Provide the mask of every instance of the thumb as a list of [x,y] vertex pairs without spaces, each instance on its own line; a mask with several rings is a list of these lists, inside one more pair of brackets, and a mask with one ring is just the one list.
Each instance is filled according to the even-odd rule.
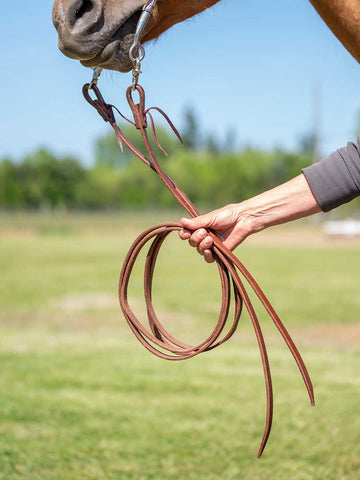
[[206,228],[210,227],[213,223],[213,219],[211,214],[205,214],[191,219],[185,218],[181,218],[180,223],[187,229],[192,230],[196,230],[200,228]]

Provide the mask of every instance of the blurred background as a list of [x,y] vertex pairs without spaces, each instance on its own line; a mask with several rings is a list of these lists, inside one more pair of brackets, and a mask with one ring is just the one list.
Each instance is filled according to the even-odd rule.
[[[220,3],[195,19],[176,26],[148,48],[141,81],[146,87],[148,105],[163,106],[185,138],[185,149],[181,147],[167,131],[161,131],[161,138],[171,154],[168,164],[170,174],[176,169],[178,181],[197,204],[206,208],[244,199],[296,175],[301,168],[355,139],[360,130],[360,101],[358,64],[327,28],[309,3],[302,0],[293,2],[279,1],[275,8],[268,9],[266,2],[240,2],[233,0]],[[56,33],[51,22],[51,2],[37,2],[36,6],[21,1],[15,16],[13,7],[4,7],[2,14],[1,90],[0,203],[1,208],[41,209],[45,208],[86,209],[118,209],[151,206],[167,206],[172,203],[156,185],[158,180],[143,173],[143,166],[131,160],[129,154],[120,155],[112,134],[83,100],[80,87],[91,78],[91,71],[75,61],[65,58],[56,48]],[[124,92],[132,75],[110,72],[102,75],[101,86],[108,101],[124,110]],[[148,186],[140,190],[135,186],[139,175]]]
[[[0,139],[0,295],[1,395],[0,478],[53,479],[237,479],[354,480],[360,471],[359,400],[359,296],[360,244],[357,235],[327,234],[322,225],[329,220],[359,219],[360,207],[358,199],[326,215],[265,231],[247,240],[236,252],[261,285],[298,344],[313,378],[318,407],[310,409],[296,367],[264,312],[255,300],[268,342],[274,372],[276,417],[269,445],[261,462],[254,460],[263,425],[264,390],[256,344],[246,312],[233,340],[216,351],[187,362],[165,362],[148,355],[130,334],[117,303],[117,280],[122,261],[133,239],[148,226],[164,221],[177,221],[183,214],[156,177],[127,152],[121,154],[110,130],[81,96],[81,86],[90,80],[93,72],[58,52],[56,33],[51,22],[52,2],[16,1],[1,7]],[[202,211],[246,199],[293,177],[306,166],[352,141],[360,134],[359,66],[317,15],[309,2],[280,0],[274,3],[226,0],[192,20],[176,26],[148,47],[141,80],[147,92],[147,104],[163,107],[183,135],[182,147],[159,119],[158,137],[170,156],[158,155],[167,171]],[[215,265],[206,265],[198,255],[175,237],[166,242],[158,261],[153,298],[160,318],[174,334],[189,342],[201,342],[215,324],[220,306],[218,274]],[[99,82],[106,100],[126,112],[123,95],[132,75],[105,72]],[[144,318],[141,259],[134,272],[129,299],[140,318]],[[136,145],[140,139],[126,125],[124,130]]]

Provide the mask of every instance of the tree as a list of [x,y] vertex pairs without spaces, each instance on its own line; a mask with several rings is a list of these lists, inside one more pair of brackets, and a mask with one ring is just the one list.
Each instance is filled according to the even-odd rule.
[[48,150],[42,148],[27,156],[18,167],[18,180],[23,191],[24,201],[27,207],[36,208],[47,206],[53,208],[60,206],[64,206],[71,207],[75,206],[76,192],[77,187],[80,182],[85,176],[86,172],[77,159],[69,157],[58,158]]
[[[122,153],[118,144],[113,129],[103,136],[98,138],[95,144],[95,164],[99,166],[120,168],[126,166],[131,159],[138,160],[130,150],[124,144]],[[162,148],[170,155],[177,151],[181,146],[177,138],[167,129],[161,126],[156,126],[155,129],[157,139]],[[141,133],[134,127],[130,125],[126,125],[121,127],[123,133],[136,148],[145,154]],[[158,149],[151,132],[151,124],[149,124],[148,131],[150,142],[154,150]]]
[[9,158],[4,158],[0,163],[0,206],[5,208],[9,208],[20,207],[24,206],[24,198],[23,191],[22,187],[19,182],[17,168],[16,164]]
[[181,133],[184,144],[185,147],[191,150],[196,150],[200,145],[200,133],[198,127],[198,122],[194,111],[191,107],[187,107],[184,112],[184,118],[183,122],[184,122],[183,128]]
[[210,155],[214,155],[220,152],[221,149],[217,140],[214,134],[209,134],[207,137],[206,143],[205,146],[206,150]]
[[306,133],[301,136],[299,140],[299,148],[300,152],[311,155],[312,156],[316,147],[316,143],[317,141],[316,137],[314,133]]
[[236,131],[234,127],[229,127],[226,131],[225,135],[225,139],[223,149],[222,148],[223,151],[232,153],[236,151],[237,147],[237,136]]

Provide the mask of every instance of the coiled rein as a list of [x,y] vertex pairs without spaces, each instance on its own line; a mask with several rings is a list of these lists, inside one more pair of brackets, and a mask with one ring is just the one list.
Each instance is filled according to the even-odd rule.
[[[171,232],[182,230],[181,223],[165,223],[151,227],[137,237],[125,258],[120,275],[118,292],[121,309],[132,331],[143,346],[156,356],[169,360],[184,360],[217,347],[229,339],[236,330],[244,304],[250,316],[260,351],[266,389],[266,417],[264,431],[257,456],[260,458],[266,445],[271,429],[273,414],[273,396],[272,381],[266,345],[257,315],[247,292],[242,278],[246,281],[258,297],[276,326],[293,356],[302,376],[312,405],[315,404],[312,382],[302,358],[291,337],[267,298],[253,277],[240,261],[209,228],[207,232],[213,239],[212,252],[219,272],[222,293],[221,308],[218,320],[211,334],[198,345],[192,346],[178,340],[167,331],[157,316],[152,303],[152,284],[156,262],[161,246]],[[198,216],[199,212],[183,191],[161,168],[152,149],[147,132],[149,119],[156,144],[161,148],[157,139],[153,118],[149,109],[145,109],[145,91],[138,83],[127,89],[126,97],[134,119],[133,121],[126,118],[113,106],[105,102],[96,83],[84,84],[83,91],[84,97],[113,128],[121,150],[124,144],[142,161],[156,173],[177,201],[192,218]],[[139,254],[146,246],[148,250],[145,263],[144,278],[144,292],[148,321],[148,328],[135,316],[128,302],[128,287],[131,274]],[[126,137],[116,123],[114,110],[140,131],[148,157],[142,154]],[[230,328],[225,329],[230,309],[231,289],[234,297],[234,315]],[[157,107],[151,107],[163,115],[176,135],[181,139],[180,135],[165,113]],[[139,96],[139,102],[135,103],[132,96],[135,89]],[[94,99],[89,93],[93,93]]]

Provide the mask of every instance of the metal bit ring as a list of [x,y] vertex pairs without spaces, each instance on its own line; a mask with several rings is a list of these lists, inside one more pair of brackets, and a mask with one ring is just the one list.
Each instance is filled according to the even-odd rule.
[[144,47],[140,44],[133,44],[130,49],[129,52],[129,56],[131,61],[134,63],[137,61],[141,62],[145,57],[145,51]]

